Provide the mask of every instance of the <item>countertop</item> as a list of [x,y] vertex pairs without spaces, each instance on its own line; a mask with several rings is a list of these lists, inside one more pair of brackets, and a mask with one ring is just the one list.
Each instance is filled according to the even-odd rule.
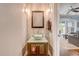
[[32,37],[28,39],[30,40],[27,41],[27,43],[48,43],[48,41],[45,37],[41,38],[43,39],[37,40]]

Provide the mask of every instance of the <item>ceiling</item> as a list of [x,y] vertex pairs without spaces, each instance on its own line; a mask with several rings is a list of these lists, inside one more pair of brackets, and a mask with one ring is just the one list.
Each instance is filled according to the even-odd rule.
[[59,10],[60,18],[65,18],[69,19],[78,20],[79,22],[79,12],[75,13],[76,12],[70,12],[68,15],[67,13],[70,8],[71,10],[70,6],[72,6],[74,8],[79,7],[79,3],[60,3]]
[[[74,8],[79,7],[79,3],[60,3],[59,9],[59,13],[62,14],[66,14],[67,13],[70,8],[71,10],[70,6],[72,6]],[[79,11],[78,13],[72,12],[68,13],[72,15],[73,15],[77,14],[76,15],[78,14],[79,16]]]

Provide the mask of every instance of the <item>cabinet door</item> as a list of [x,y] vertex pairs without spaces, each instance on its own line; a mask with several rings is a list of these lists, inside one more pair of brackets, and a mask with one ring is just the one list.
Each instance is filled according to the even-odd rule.
[[39,54],[44,55],[45,51],[44,46],[44,44],[40,44],[39,48],[40,46],[39,50]]
[[37,55],[37,48],[36,44],[31,44],[31,54],[33,55]]
[[31,44],[31,54],[34,55],[45,55],[45,53],[44,44]]

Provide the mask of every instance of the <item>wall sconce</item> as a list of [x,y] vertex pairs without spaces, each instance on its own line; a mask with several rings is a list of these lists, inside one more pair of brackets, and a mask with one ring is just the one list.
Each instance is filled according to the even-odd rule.
[[29,12],[29,9],[26,8],[25,11],[26,13]]
[[22,11],[24,12],[24,13],[29,15],[31,11],[29,10],[31,9],[25,8],[24,7]]
[[22,11],[25,13],[29,11],[28,10],[26,7],[26,4],[24,4],[23,7]]
[[48,15],[51,11],[52,10],[48,9],[45,11],[46,15]]
[[50,8],[45,11],[47,12],[52,12],[52,8]]
[[30,17],[31,13],[31,10],[27,8],[25,8],[24,10],[23,8],[23,13],[24,11],[25,15],[29,15]]
[[50,9],[47,9],[46,12],[50,12]]

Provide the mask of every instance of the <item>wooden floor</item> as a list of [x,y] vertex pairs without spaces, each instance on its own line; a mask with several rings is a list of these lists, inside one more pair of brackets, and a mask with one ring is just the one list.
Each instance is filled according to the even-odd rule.
[[79,56],[79,47],[76,46],[68,42],[68,39],[66,39],[62,37],[60,37],[61,41],[60,39],[60,56]]
[[68,49],[64,50],[61,50],[60,55],[63,56],[79,56],[79,49]]

